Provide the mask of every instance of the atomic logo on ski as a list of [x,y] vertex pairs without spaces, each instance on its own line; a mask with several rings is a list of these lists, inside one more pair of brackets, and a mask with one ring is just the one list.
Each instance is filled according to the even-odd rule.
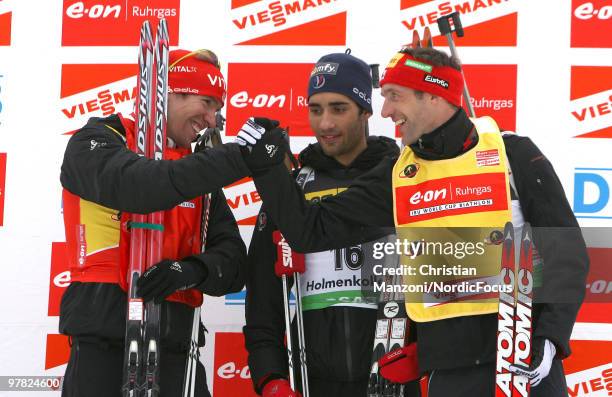
[[512,223],[507,223],[504,229],[504,240],[502,248],[502,255],[500,275],[500,285],[510,286],[511,293],[503,292],[507,289],[500,289],[499,300],[497,346],[496,383],[495,397],[509,397],[516,396],[529,397],[529,379],[524,376],[513,375],[509,369],[511,364],[529,366],[531,355],[531,334],[532,322],[531,313],[533,280],[532,276],[533,260],[533,249],[531,228],[528,223],[523,225],[520,252],[519,270],[515,273],[515,260],[514,229]]

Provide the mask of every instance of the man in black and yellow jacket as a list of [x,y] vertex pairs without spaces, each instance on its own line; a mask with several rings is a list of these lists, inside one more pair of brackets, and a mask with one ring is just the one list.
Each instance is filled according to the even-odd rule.
[[[359,178],[344,192],[315,204],[306,202],[300,189],[288,175],[277,156],[258,156],[260,165],[266,163],[267,171],[258,170],[254,180],[267,211],[294,250],[308,252],[337,248],[339,238],[345,243],[360,240],[368,227],[411,227],[502,226],[511,219],[517,227],[528,221],[534,229],[547,228],[549,232],[535,236],[535,242],[543,261],[541,286],[534,290],[532,369],[532,396],[554,397],[567,395],[561,360],[570,354],[569,340],[578,310],[584,297],[588,260],[585,244],[560,182],[550,163],[529,138],[510,134],[502,136],[490,120],[470,120],[461,108],[463,80],[458,61],[435,49],[403,49],[389,62],[381,83],[384,102],[382,115],[393,120],[400,130],[405,147],[399,157],[383,159],[373,170]],[[472,306],[452,303],[443,308],[421,309],[407,305],[408,314],[417,322],[418,360],[421,372],[430,374],[429,396],[490,396],[494,392],[497,322],[497,305],[476,304]],[[481,204],[468,207],[457,205],[463,198],[444,190],[447,186],[460,187],[462,192],[479,191]],[[275,132],[254,143],[254,147],[273,144],[280,139]]]

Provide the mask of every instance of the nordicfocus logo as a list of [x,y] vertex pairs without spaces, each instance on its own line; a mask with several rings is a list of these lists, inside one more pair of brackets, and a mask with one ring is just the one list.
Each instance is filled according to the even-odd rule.
[[[400,22],[403,28],[409,31],[419,30],[436,25],[439,18],[455,12],[460,12],[465,32],[465,37],[460,38],[456,41],[464,46],[516,46],[517,38],[517,14],[520,0],[450,0],[446,1],[438,0],[400,0]],[[434,46],[446,46],[445,39],[439,35],[433,38]],[[438,32],[437,25],[433,31]]]
[[444,80],[430,75],[426,75],[424,78],[424,81],[438,85],[448,90],[449,84],[448,82]]
[[353,93],[357,94],[358,96],[369,104],[371,104],[371,98],[366,95],[365,93],[360,91],[357,87],[353,87]]
[[[80,1],[64,0],[63,8],[62,45],[67,46],[115,46],[138,45],[140,27],[145,20],[164,18],[168,19],[169,36],[171,45],[178,45],[178,28],[180,4],[180,0],[159,0],[152,2],[145,0],[104,1],[96,0],[84,0]],[[155,29],[157,21],[153,21],[153,29]],[[104,32],[103,36],[99,32]]]
[[232,0],[230,39],[234,44],[243,45],[346,45],[346,13],[348,6],[344,1],[332,0],[281,0],[277,1],[261,0]]

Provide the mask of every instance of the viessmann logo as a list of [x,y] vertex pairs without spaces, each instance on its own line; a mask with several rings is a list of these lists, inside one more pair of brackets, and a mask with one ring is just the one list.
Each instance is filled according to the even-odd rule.
[[571,47],[600,48],[612,48],[612,0],[572,0],[571,35]]
[[573,123],[567,130],[578,138],[612,138],[612,66],[573,66],[571,70],[571,97],[570,110]]
[[230,39],[233,44],[242,45],[346,45],[346,27],[348,0],[232,0],[231,9],[231,26],[229,30]]
[[[280,121],[283,127],[289,127],[291,136],[312,136],[308,123],[307,92],[307,83],[314,64],[242,64],[230,63],[228,69],[227,135],[235,135],[247,118],[253,115],[272,118]],[[252,78],[257,75],[261,78]]]
[[10,5],[10,1],[4,0],[0,0],[0,46],[10,46],[11,42],[11,30],[12,14]]
[[433,40],[435,46],[446,45],[446,39],[439,36],[439,31],[437,25],[437,19],[456,11],[460,13],[462,24],[465,30],[465,37],[455,39],[458,46],[516,46],[517,40],[517,20],[518,0],[401,0],[400,22],[403,28],[401,34],[405,42],[409,42],[412,36],[407,34],[414,30],[421,31],[426,27],[430,26],[434,35],[438,34]]
[[82,127],[90,117],[104,117],[121,111],[125,116],[133,111],[133,100],[136,96],[136,78],[137,66],[130,64],[62,64],[60,101],[59,106],[60,117],[64,122],[63,133],[72,133]]
[[132,46],[138,45],[140,27],[145,20],[151,20],[155,26],[156,20],[163,17],[167,19],[170,39],[170,45],[178,45],[180,0],[158,0],[154,2],[147,0],[113,0],[109,1],[93,0],[63,0],[62,46]]
[[597,397],[609,396],[612,392],[612,365],[609,360],[612,355],[612,341],[578,340],[571,340],[570,345],[572,352],[571,356],[564,361],[564,365],[566,376],[568,396],[573,397]]

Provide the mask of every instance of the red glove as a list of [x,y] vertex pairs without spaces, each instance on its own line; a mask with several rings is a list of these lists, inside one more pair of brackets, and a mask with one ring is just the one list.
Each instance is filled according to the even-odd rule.
[[394,383],[403,384],[419,378],[419,374],[417,356],[417,343],[411,343],[406,346],[388,353],[381,357],[378,361],[381,376],[386,379]]
[[279,231],[273,231],[273,241],[277,248],[277,259],[275,265],[275,272],[278,277],[285,275],[290,276],[297,272],[302,273],[305,271],[305,263],[303,254],[294,252],[291,248],[288,243]]
[[262,397],[301,397],[300,393],[292,390],[288,381],[284,379],[274,379],[266,384],[262,392]]

